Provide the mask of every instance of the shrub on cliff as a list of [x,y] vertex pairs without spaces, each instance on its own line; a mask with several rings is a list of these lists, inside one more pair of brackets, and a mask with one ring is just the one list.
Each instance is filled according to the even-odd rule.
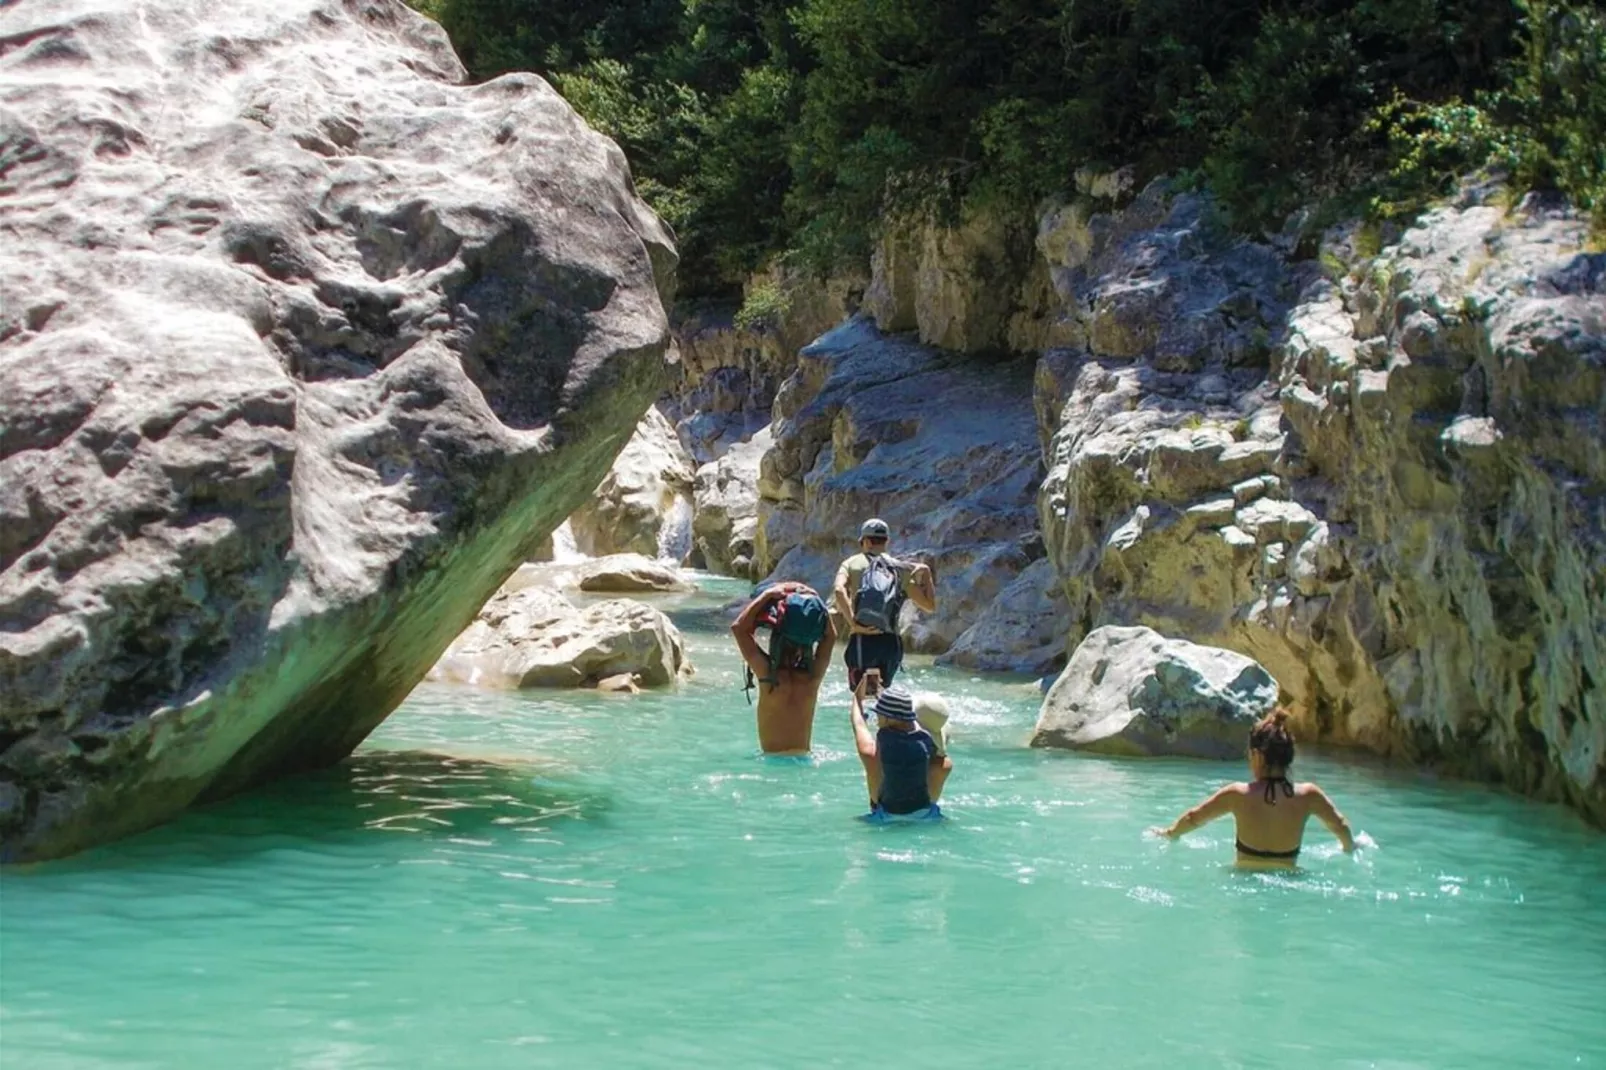
[[1507,165],[1522,184],[1558,187],[1586,205],[1602,203],[1606,117],[1602,17],[1582,0],[1181,0],[802,0],[632,0],[553,5],[531,0],[413,0],[443,21],[476,77],[524,66],[548,75],[588,119],[626,146],[645,195],[676,227],[681,243],[683,293],[734,295],[745,275],[780,251],[820,268],[865,256],[882,215],[913,209],[942,213],[979,205],[1018,213],[1064,188],[1081,165],[1135,164],[1141,176],[1179,173],[1211,186],[1240,227],[1274,226],[1294,207],[1330,198],[1347,211],[1406,212],[1441,190],[1449,176],[1491,161]]

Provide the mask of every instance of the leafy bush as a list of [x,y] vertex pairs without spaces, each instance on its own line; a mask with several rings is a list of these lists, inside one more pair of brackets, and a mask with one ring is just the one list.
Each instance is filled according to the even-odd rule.
[[1023,214],[1046,196],[1065,192],[1077,168],[1135,165],[1140,182],[1166,172],[1210,185],[1238,227],[1276,226],[1296,206],[1327,200],[1336,212],[1368,207],[1383,217],[1411,212],[1467,170],[1495,161],[1526,185],[1553,186],[1601,212],[1606,199],[1606,21],[1579,0],[877,0],[413,0],[446,27],[475,78],[523,67],[547,75],[591,122],[618,139],[632,161],[642,193],[678,230],[684,295],[735,297],[746,275],[782,252],[818,270],[866,256],[882,217],[915,213],[957,216],[977,207]]

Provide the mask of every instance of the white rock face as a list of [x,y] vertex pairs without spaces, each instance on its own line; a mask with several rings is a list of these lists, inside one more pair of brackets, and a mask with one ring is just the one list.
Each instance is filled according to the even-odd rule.
[[773,436],[767,427],[752,435],[751,439],[734,445],[720,458],[702,466],[696,476],[693,536],[706,566],[712,572],[753,579],[756,544],[759,470],[763,456],[773,445]]
[[656,406],[649,409],[591,498],[569,518],[578,551],[591,556],[632,553],[683,563],[690,549],[690,531],[694,477],[693,462],[669,421]]
[[186,805],[346,756],[403,698],[496,588],[596,486],[666,378],[666,298],[675,258],[667,231],[633,194],[624,157],[536,77],[521,74],[470,87],[442,32],[395,0],[245,2],[34,0],[0,10],[0,219],[0,617],[0,853],[9,860],[56,856],[160,822]]
[[680,633],[663,613],[642,603],[617,598],[579,608],[555,591],[538,586],[499,594],[485,605],[469,628],[452,643],[430,674],[433,679],[495,687],[530,688],[568,688],[607,685],[608,690],[631,690],[622,681],[649,687],[665,687],[691,672]]
[[[1351,256],[1344,279],[1276,266],[1270,249],[1204,238],[1185,198],[1158,214],[1142,197],[1134,219],[1099,221],[1094,251],[1072,277],[1086,347],[1048,355],[1038,366],[1038,409],[1049,444],[1040,507],[1045,542],[1069,598],[1074,637],[1103,624],[1143,624],[1254,656],[1288,691],[1301,737],[1351,743],[1566,801],[1600,824],[1606,812],[1606,468],[1606,254],[1587,252],[1587,226],[1576,214],[1531,198],[1514,212],[1470,202],[1433,211],[1370,262],[1329,241],[1329,252]],[[1282,293],[1301,295],[1283,310]]]
[[1037,747],[1058,747],[1129,756],[1179,756],[1215,759],[1241,759],[1246,753],[1249,729],[1277,704],[1278,684],[1257,662],[1232,652],[1165,637],[1145,627],[1100,627],[1085,637],[1046,696],[1030,745]]
[[936,575],[940,611],[927,616],[906,602],[903,630],[912,650],[933,653],[945,651],[1033,559],[1035,518],[1033,506],[1039,455],[1029,393],[1029,364],[968,362],[904,339],[883,336],[866,319],[856,319],[822,336],[800,354],[798,368],[776,399],[775,446],[763,458],[759,479],[758,574],[801,580],[826,591],[842,559],[855,551],[860,523],[873,515],[885,518],[893,530],[893,555],[927,561]]

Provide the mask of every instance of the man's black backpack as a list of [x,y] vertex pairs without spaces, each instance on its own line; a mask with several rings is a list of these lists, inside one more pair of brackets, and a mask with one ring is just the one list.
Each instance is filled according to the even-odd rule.
[[[769,673],[762,682],[776,684],[784,644],[796,647],[803,652],[803,668],[807,671],[813,668],[812,660],[816,645],[824,636],[828,613],[824,601],[817,595],[808,591],[795,591],[776,603],[762,623],[770,628],[770,637],[768,645]],[[751,692],[755,685],[752,669],[747,667],[744,690],[751,702]],[[754,591],[755,597],[762,591],[761,587]]]
[[898,618],[905,596],[899,572],[900,563],[883,554],[867,555],[867,564],[862,574],[853,604],[855,622],[863,626],[894,634],[898,631]]

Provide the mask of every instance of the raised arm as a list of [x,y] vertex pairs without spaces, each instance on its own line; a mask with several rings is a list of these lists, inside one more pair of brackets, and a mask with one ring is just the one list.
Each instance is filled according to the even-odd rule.
[[1202,802],[1182,815],[1168,828],[1157,827],[1150,830],[1158,835],[1173,839],[1185,834],[1233,811],[1236,801],[1241,795],[1235,783],[1224,787]]
[[848,592],[849,569],[846,560],[837,570],[832,589],[832,603],[836,612],[851,630],[854,626],[852,605]]
[[836,639],[836,630],[832,615],[827,613],[822,637],[816,647],[813,664],[812,677],[816,685],[823,681],[831,666],[831,657]]
[[937,608],[936,594],[933,574],[929,566],[923,563],[914,563],[910,571],[906,588],[910,598],[923,612],[935,612]]
[[757,643],[754,634],[764,610],[789,592],[784,585],[776,585],[763,591],[746,606],[730,628],[745,662],[758,676],[769,675],[769,661],[767,655]]
[[1313,783],[1300,784],[1299,790],[1300,794],[1307,795],[1310,801],[1310,812],[1318,818],[1338,840],[1346,853],[1353,853],[1355,846],[1352,830],[1347,821],[1321,789]]
[[850,720],[855,739],[856,750],[864,769],[869,800],[873,809],[879,796],[882,777],[875,737],[868,725],[863,714],[868,674],[865,674],[854,691],[850,705]]

